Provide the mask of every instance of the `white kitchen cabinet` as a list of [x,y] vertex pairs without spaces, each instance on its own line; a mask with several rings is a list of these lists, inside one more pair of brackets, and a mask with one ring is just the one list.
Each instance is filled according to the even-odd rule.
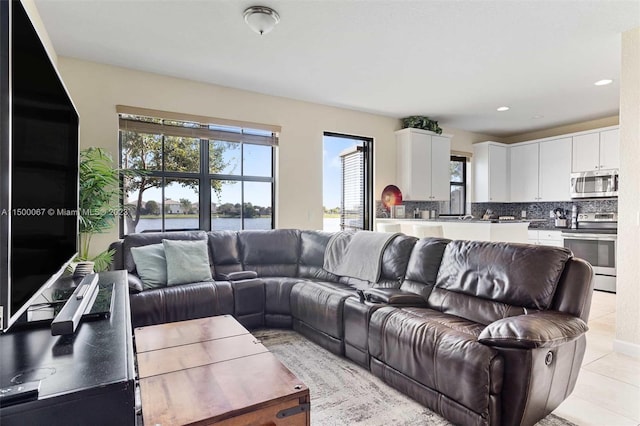
[[515,202],[522,202],[537,201],[539,198],[538,178],[539,174],[539,143],[531,143],[510,147],[510,201]]
[[619,168],[619,129],[609,129],[607,130],[577,135],[573,137],[572,158],[572,171],[576,172],[593,171]]
[[528,230],[528,240],[529,244],[542,245],[552,246],[557,247],[563,247],[564,243],[561,231],[549,230]]
[[450,197],[450,171],[449,167],[450,161],[450,135],[438,135],[433,132],[418,129],[408,128],[396,131],[397,153],[397,183],[403,195],[403,200],[428,201],[448,201]]
[[494,142],[481,142],[473,145],[474,197],[474,202],[509,202],[508,179],[508,149],[506,145]]
[[570,201],[571,145],[571,137],[538,142],[518,144],[510,146],[510,201],[515,202],[564,201]]
[[572,148],[572,171],[576,172],[596,170],[599,168],[599,142],[600,136],[599,132],[578,135],[573,137]]
[[570,186],[571,164],[572,142],[572,138],[561,138],[539,143],[539,196],[538,201],[571,201]]
[[528,243],[530,244],[537,245],[539,244],[539,240],[538,236],[539,236],[538,230],[529,230],[527,231],[528,237]]
[[619,169],[620,160],[619,159],[619,129],[613,129],[600,132],[600,145],[599,149],[600,159],[600,169],[604,170],[611,169]]

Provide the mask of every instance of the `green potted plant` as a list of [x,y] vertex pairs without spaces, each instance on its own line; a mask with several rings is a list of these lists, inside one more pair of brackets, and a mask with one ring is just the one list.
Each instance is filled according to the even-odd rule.
[[442,132],[442,128],[440,128],[437,121],[432,120],[425,116],[410,116],[402,119],[403,128],[414,128],[431,131],[441,135]]
[[79,174],[79,244],[78,255],[75,259],[77,263],[75,275],[82,275],[94,271],[99,272],[108,269],[114,254],[114,250],[106,250],[92,257],[89,253],[92,236],[98,233],[104,233],[114,225],[117,208],[118,197],[120,193],[119,182],[121,171],[113,166],[113,160],[110,154],[102,148],[91,147],[81,151],[80,155]]

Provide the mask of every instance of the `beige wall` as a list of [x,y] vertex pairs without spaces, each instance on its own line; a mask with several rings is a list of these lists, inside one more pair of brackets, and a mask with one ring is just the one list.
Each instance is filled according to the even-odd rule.
[[505,138],[503,138],[502,142],[510,144],[520,142],[533,140],[556,136],[600,128],[619,124],[619,115],[608,117],[555,127],[532,132],[525,133]]
[[[59,66],[62,75],[80,114],[81,130],[80,135],[81,147],[98,146],[106,148],[117,158],[118,140],[118,123],[115,108],[118,104],[262,123],[282,126],[277,158],[276,224],[278,228],[322,229],[322,176],[323,132],[328,131],[374,138],[374,199],[378,198],[384,186],[394,183],[396,163],[394,131],[401,125],[398,119],[271,96],[84,61],[63,57],[59,57]],[[453,133],[452,149],[471,152],[471,143],[489,137],[446,128],[445,132]],[[119,236],[114,229],[110,234],[97,237],[94,249],[99,250]]]
[[451,151],[459,151],[468,153],[472,153],[473,149],[472,145],[479,142],[490,141],[503,142],[503,139],[498,137],[486,134],[474,133],[447,127],[442,125],[443,133],[452,135],[451,146]]
[[640,117],[640,27],[622,34],[621,90],[620,103],[620,135],[621,139],[620,156],[620,178],[618,236],[618,263],[616,331],[614,350],[640,356],[640,187]]

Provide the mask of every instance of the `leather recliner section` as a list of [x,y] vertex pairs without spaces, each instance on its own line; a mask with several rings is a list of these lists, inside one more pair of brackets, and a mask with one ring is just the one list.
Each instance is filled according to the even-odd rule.
[[199,318],[217,315],[233,314],[234,299],[232,290],[229,282],[201,282],[147,290],[130,296],[130,302],[132,313],[132,323],[133,327]]
[[406,308],[398,309],[389,307],[377,310],[371,317],[369,329],[369,349],[372,357],[426,387],[435,391],[457,402],[485,418],[489,417],[490,395],[500,395],[502,390],[503,370],[503,363],[498,351],[477,341],[477,337],[484,327],[474,322],[426,308]]
[[306,324],[305,333],[310,329],[323,333],[335,339],[342,340],[343,336],[343,308],[344,302],[347,298],[356,294],[355,290],[348,286],[336,283],[324,282],[301,282],[293,287],[291,294],[291,311],[294,318]]

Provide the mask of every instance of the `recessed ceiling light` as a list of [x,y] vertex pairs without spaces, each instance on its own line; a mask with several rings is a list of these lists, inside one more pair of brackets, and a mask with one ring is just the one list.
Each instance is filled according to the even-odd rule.
[[594,83],[594,85],[598,86],[602,86],[610,84],[614,81],[610,79],[602,79],[604,80],[600,80]]
[[498,111],[500,112],[507,111],[511,108],[507,106],[500,106],[502,107],[498,107],[497,110]]

